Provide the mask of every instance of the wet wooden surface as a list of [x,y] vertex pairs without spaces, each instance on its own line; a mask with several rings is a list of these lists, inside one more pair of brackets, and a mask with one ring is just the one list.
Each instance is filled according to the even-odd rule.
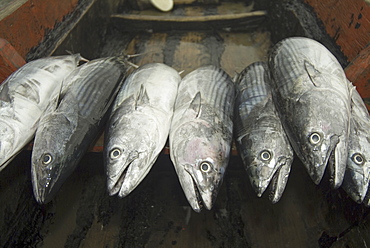
[[[200,213],[195,213],[190,207],[183,193],[168,155],[161,155],[146,178],[130,195],[123,199],[109,196],[105,190],[106,184],[102,157],[102,153],[90,153],[86,155],[75,172],[61,189],[54,201],[44,206],[40,206],[33,200],[29,169],[30,151],[24,151],[10,166],[4,170],[0,179],[1,216],[4,221],[1,225],[2,230],[8,230],[0,236],[0,244],[4,247],[182,247],[264,247],[365,247],[370,242],[368,209],[350,201],[342,190],[331,190],[325,182],[316,187],[310,179],[303,166],[296,160],[293,165],[287,186],[281,201],[271,205],[266,194],[259,198],[254,193],[244,172],[239,157],[233,156],[216,202],[211,211],[204,210]],[[11,183],[5,177],[12,176]]]

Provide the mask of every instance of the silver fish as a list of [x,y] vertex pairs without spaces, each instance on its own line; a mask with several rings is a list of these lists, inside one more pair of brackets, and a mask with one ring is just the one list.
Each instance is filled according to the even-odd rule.
[[127,78],[114,103],[105,134],[104,157],[106,166],[108,191],[110,195],[118,194],[119,198],[126,196],[136,188],[149,172],[167,141],[173,110],[178,88],[181,78],[178,72],[169,66],[159,63],[152,63],[141,66],[137,69]]
[[201,206],[204,205],[206,209],[211,209],[214,203],[223,179],[224,174],[228,164],[231,144],[232,140],[233,122],[233,111],[235,99],[235,87],[233,82],[229,76],[222,70],[214,66],[208,66],[199,68],[185,76],[182,80],[178,90],[178,94],[175,105],[175,109],[171,125],[169,138],[170,144],[170,156],[173,163],[186,197],[192,208],[197,212],[201,211]]
[[272,77],[273,97],[278,110],[285,130],[294,150],[306,168],[313,181],[318,185],[321,180],[330,158],[335,159],[330,167],[332,186],[337,189],[342,183],[347,161],[347,151],[350,115],[350,96],[344,71],[334,56],[322,45],[318,42],[308,38],[295,37],[285,39],[274,46],[269,58],[269,64]]
[[347,166],[344,177],[342,187],[357,204],[363,201],[368,189],[370,176],[370,117],[367,109],[361,97],[355,88],[349,81],[348,84],[352,93],[352,107],[350,129],[350,134],[348,148],[348,153]]
[[92,142],[96,139],[105,120],[104,116],[114,99],[120,86],[125,78],[128,67],[125,61],[118,57],[111,57],[93,60],[77,68],[64,80],[72,82],[69,88],[65,92],[56,110],[42,117],[35,136],[32,158],[31,172],[34,196],[39,203],[46,203],[50,201],[59,189],[66,179],[74,170],[80,160]]
[[281,197],[286,186],[293,159],[293,151],[284,130],[272,99],[271,90],[269,84],[269,73],[266,62],[257,62],[250,65],[242,71],[236,80],[238,92],[235,104],[235,115],[234,128],[236,144],[253,188],[260,198],[269,185],[271,180],[273,180],[270,196],[270,200],[274,203],[278,202]]
[[45,113],[55,108],[62,85],[63,78],[76,68],[78,63],[81,59],[79,54],[72,55],[48,57],[29,62],[10,75],[0,86],[0,171],[21,151],[23,147],[31,141],[34,136],[37,127],[41,116]]

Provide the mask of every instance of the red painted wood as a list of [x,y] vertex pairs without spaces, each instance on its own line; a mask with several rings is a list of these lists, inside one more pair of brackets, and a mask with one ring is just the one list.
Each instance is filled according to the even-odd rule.
[[52,30],[57,23],[63,21],[63,17],[74,10],[79,0],[65,0],[61,1],[51,0],[33,0],[25,3],[15,11],[0,21],[0,37],[9,41],[23,58],[25,58],[30,49],[38,45],[43,39],[48,30]]
[[[362,50],[356,58],[345,68],[345,72],[347,77],[356,87],[362,98],[366,99],[365,103],[369,102],[370,98],[370,43],[366,48]],[[367,105],[368,110],[370,110],[370,105],[368,104]]]
[[0,83],[4,81],[9,75],[22,66],[26,63],[25,61],[8,41],[0,38]]
[[363,0],[303,0],[311,6],[312,6],[317,16],[323,23],[328,34],[335,39],[336,43],[340,46],[343,53],[348,59],[348,61],[352,61],[360,52],[361,50],[365,48],[370,41],[370,6]]

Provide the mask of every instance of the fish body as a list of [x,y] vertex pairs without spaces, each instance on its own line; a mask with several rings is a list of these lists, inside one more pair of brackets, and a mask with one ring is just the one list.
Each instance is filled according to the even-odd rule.
[[179,73],[174,69],[166,65],[159,63],[144,64],[129,75],[117,96],[112,109],[105,134],[104,157],[106,166],[108,191],[110,195],[118,194],[119,197],[127,196],[130,192],[136,188],[149,172],[167,141],[175,101],[177,93],[178,86],[181,80]]
[[76,68],[78,63],[82,59],[78,53],[74,55],[58,56],[43,58],[29,62],[10,75],[0,86],[0,170],[4,169],[9,162],[20,152],[23,147],[31,141],[34,135],[40,119],[42,115],[56,107],[59,94],[61,90],[63,78]]
[[46,203],[50,201],[70,174],[72,173],[80,160],[90,145],[97,137],[104,122],[106,113],[118,91],[119,87],[126,76],[127,66],[125,62],[119,56],[93,60],[77,68],[64,80],[70,82],[70,87],[64,92],[63,97],[55,110],[42,117],[40,124],[36,132],[32,154],[31,176],[32,176],[33,191],[36,199],[39,203]]
[[333,188],[338,188],[342,183],[346,166],[350,116],[350,96],[344,72],[337,60],[323,45],[309,38],[292,37],[284,40],[275,45],[271,52],[269,59],[270,70],[272,75],[273,97],[292,147],[306,168],[313,181],[317,184],[321,181],[330,157],[332,162],[330,167]]
[[352,93],[351,110],[350,136],[349,138],[348,151],[347,166],[344,177],[342,187],[357,204],[362,202],[368,190],[370,173],[370,117],[367,109],[361,97],[355,88],[349,81],[348,84]]
[[280,199],[285,188],[290,171],[293,158],[293,151],[284,130],[272,99],[271,90],[269,84],[269,74],[267,64],[263,62],[257,62],[252,64],[240,73],[237,79],[237,95],[235,105],[235,123],[234,134],[238,150],[241,157],[253,188],[260,198],[273,179],[272,189],[270,195],[270,199],[274,204]]
[[233,124],[233,111],[235,99],[235,85],[229,76],[221,69],[214,66],[205,66],[197,69],[185,76],[182,80],[178,90],[178,94],[175,105],[175,109],[171,125],[169,138],[170,144],[170,156],[187,199],[193,209],[197,212],[201,211],[202,204],[207,209],[211,209],[213,205],[223,179],[224,174],[228,164],[232,138]]

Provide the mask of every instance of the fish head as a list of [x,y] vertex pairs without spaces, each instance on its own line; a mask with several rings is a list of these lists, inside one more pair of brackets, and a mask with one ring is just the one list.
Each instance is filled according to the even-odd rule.
[[[245,167],[253,188],[260,198],[269,185],[271,181],[277,172],[283,166],[290,168],[293,160],[293,152],[285,136],[281,135],[283,133],[274,130],[274,126],[270,126],[270,127],[258,130],[247,135],[242,138],[242,147],[244,147],[248,154],[242,154],[243,159],[245,162]],[[280,188],[285,188],[285,185],[280,185]],[[286,183],[286,181],[279,181],[282,182]]]
[[327,92],[323,91],[318,91],[313,94],[304,94],[296,103],[296,107],[292,112],[293,124],[291,128],[293,130],[295,138],[291,139],[296,141],[291,142],[297,154],[302,161],[314,183],[319,184],[323,176],[330,158],[330,166],[334,189],[339,187],[342,182],[346,165],[349,123],[349,114],[342,110],[346,108],[344,101],[339,97],[326,102]]
[[[170,140],[171,158],[173,162],[181,184],[189,203],[196,212],[200,211],[202,206],[209,210],[212,208],[220,187],[228,163],[230,148],[231,138],[225,138],[225,134],[217,125],[200,121],[198,122],[188,122],[179,127],[175,132],[171,132]],[[231,131],[229,135],[231,136]]]
[[357,149],[356,151],[350,150],[347,163],[347,167],[345,173],[342,186],[343,188],[355,202],[360,203],[362,202],[367,192],[369,184],[370,170],[370,160],[365,157],[364,153],[360,153]]
[[118,197],[124,197],[134,190],[145,177],[151,168],[158,154],[154,152],[159,149],[156,146],[158,138],[157,136],[158,132],[156,122],[145,115],[138,113],[134,115],[123,115],[116,111],[112,116],[106,130],[104,153],[104,158],[107,176],[107,187],[110,195],[114,195],[118,193]]
[[37,131],[35,137],[31,160],[31,176],[34,195],[38,203],[45,204],[52,200],[68,176],[72,173],[73,169],[70,165],[75,159],[72,157],[66,157],[67,151],[67,144],[71,135],[71,128],[64,128],[75,124],[63,116],[54,116],[51,114],[43,118]]
[[358,203],[360,203],[363,201],[368,189],[370,176],[370,153],[369,155],[370,147],[370,138],[368,134],[369,127],[369,123],[365,123],[367,124],[362,127],[357,123],[351,122],[351,134],[348,149],[347,167],[345,173],[342,186],[344,190],[348,193],[351,198]]

